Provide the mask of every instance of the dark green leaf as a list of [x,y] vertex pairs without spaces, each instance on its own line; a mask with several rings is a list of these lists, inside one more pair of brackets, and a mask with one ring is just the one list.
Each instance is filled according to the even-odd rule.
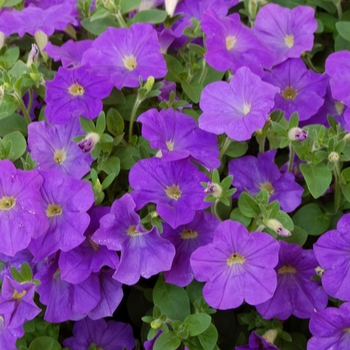
[[183,89],[186,94],[194,103],[198,103],[200,99],[201,94],[203,89],[203,86],[199,83],[195,82],[187,83],[186,81],[182,81],[181,84],[182,89]]
[[233,158],[241,157],[242,156],[246,153],[248,149],[248,145],[246,142],[242,142],[232,141],[226,151],[225,154]]
[[149,9],[151,10],[146,10],[138,12],[132,19],[132,23],[143,22],[156,24],[163,23],[167,16],[167,12],[162,10],[156,9]]
[[168,331],[170,332],[163,332],[157,339],[153,347],[153,350],[174,350],[178,348],[180,346],[181,342],[181,338],[173,331]]
[[198,338],[203,348],[203,350],[210,350],[214,349],[215,346],[218,338],[218,334],[217,330],[213,324],[211,323],[207,330],[199,335],[198,334]]
[[202,313],[197,313],[199,314],[194,314],[190,315],[185,319],[183,323],[187,326],[189,333],[190,336],[196,336],[204,332],[209,326],[211,322],[211,318],[208,314]]
[[90,120],[86,118],[82,117],[80,117],[80,124],[82,128],[86,133],[95,132],[95,124]]
[[25,153],[27,144],[25,139],[21,132],[17,131],[8,134],[3,137],[2,141],[4,145],[8,144],[10,141],[11,147],[11,149],[9,154],[7,157],[8,160],[14,161],[21,157],[24,153]]
[[181,64],[175,57],[168,55],[164,55],[164,59],[165,59],[168,71],[167,75],[166,75],[165,79],[168,80],[179,83],[181,82],[181,79],[179,74],[183,71],[183,68]]
[[123,15],[124,14],[128,13],[131,11],[139,7],[141,3],[141,0],[120,0],[121,11]]
[[238,200],[238,206],[242,214],[246,216],[246,217],[253,218],[257,217],[260,213],[260,209],[259,206],[255,200],[246,192],[242,192]]
[[41,336],[36,338],[31,342],[31,343],[28,349],[31,350],[61,350],[62,348],[60,344],[57,341],[50,337],[45,336]]
[[303,246],[307,240],[308,234],[306,231],[295,225],[291,236],[289,237],[281,237],[280,239],[286,242],[291,243],[300,244],[298,245]]
[[345,40],[350,41],[350,21],[340,21],[335,24],[336,28],[339,33]]
[[118,28],[119,26],[115,19],[111,17],[103,17],[105,18],[95,19],[97,20],[93,21],[92,22],[90,18],[86,18],[81,21],[81,24],[86,30],[95,35],[99,35],[105,31],[108,27],[113,27]]
[[5,135],[15,131],[19,131],[22,133],[26,135],[27,133],[27,124],[22,116],[18,114],[15,113],[5,118],[1,119],[0,120],[0,137],[6,136]]
[[109,158],[98,164],[97,168],[99,171],[103,171],[107,174],[109,175],[112,173],[114,173],[116,175],[118,175],[120,171],[120,162],[119,158],[113,156]]
[[230,215],[230,219],[234,221],[235,221],[242,223],[247,228],[251,221],[251,218],[249,218],[243,215],[239,208],[235,208],[231,213]]

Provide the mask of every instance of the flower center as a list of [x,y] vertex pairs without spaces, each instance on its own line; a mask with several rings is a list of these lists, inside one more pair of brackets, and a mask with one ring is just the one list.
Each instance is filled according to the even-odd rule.
[[124,65],[127,70],[132,71],[137,67],[137,62],[135,57],[133,56],[135,55],[131,55],[129,56],[125,56],[123,60]]
[[54,204],[50,204],[46,210],[46,215],[49,217],[57,216],[62,214],[62,207],[58,205]]
[[264,189],[268,191],[269,196],[273,195],[274,191],[274,189],[271,183],[270,182],[266,182],[260,185],[260,187],[261,190]]
[[139,235],[140,235],[140,232],[137,231],[136,225],[134,225],[130,226],[127,230],[127,235],[131,236],[132,237]]
[[292,35],[286,35],[284,38],[285,43],[288,48],[292,48],[294,44],[294,36]]
[[59,277],[60,273],[60,269],[58,268],[53,275],[53,279],[57,279]]
[[182,239],[186,239],[184,240],[196,238],[198,235],[199,234],[195,231],[190,229],[185,229],[180,235]]
[[292,273],[294,274],[298,271],[295,268],[287,264],[287,265],[282,266],[278,271],[279,274]]
[[231,266],[235,264],[243,264],[245,262],[245,258],[239,254],[237,253],[233,253],[227,260],[227,265]]
[[289,86],[285,88],[282,92],[282,96],[287,100],[293,100],[295,99],[297,95],[297,91],[291,87]]
[[77,83],[75,83],[71,85],[68,90],[71,95],[76,96],[81,96],[83,95],[85,91],[83,87],[79,84]]
[[346,333],[350,333],[350,327],[346,327],[348,328],[344,328],[343,331]]
[[250,112],[251,108],[251,105],[247,103],[244,103],[243,110],[243,114],[246,115]]
[[344,109],[344,104],[339,101],[336,101],[335,104],[335,108],[337,112],[338,115],[341,115],[343,113]]
[[166,145],[169,151],[173,151],[174,149],[174,142],[170,141],[168,141],[167,140]]
[[88,240],[90,244],[93,248],[96,252],[99,248],[99,245],[95,243],[92,239],[90,235],[88,236]]
[[172,199],[177,200],[180,198],[182,193],[179,187],[175,185],[169,187],[167,187],[165,192],[168,197]]
[[13,294],[12,299],[16,299],[17,300],[22,299],[22,297],[24,297],[26,295],[27,291],[25,290],[20,293],[19,294],[17,290],[15,290]]
[[16,203],[16,199],[12,197],[9,197],[5,196],[0,199],[0,210],[9,210],[14,207]]
[[54,160],[57,164],[61,164],[66,158],[66,152],[63,150],[56,150],[54,154]]
[[229,52],[233,47],[234,47],[237,40],[235,36],[230,36],[226,37],[226,47]]

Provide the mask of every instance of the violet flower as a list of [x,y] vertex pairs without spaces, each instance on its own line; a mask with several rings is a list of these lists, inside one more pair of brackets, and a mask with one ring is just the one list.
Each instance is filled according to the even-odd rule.
[[278,261],[279,243],[267,233],[259,232],[249,232],[241,223],[229,220],[226,220],[217,226],[213,242],[205,246],[199,248],[191,255],[191,266],[196,280],[202,282],[206,282],[203,291],[204,298],[211,307],[224,310],[239,307],[245,301],[251,305],[256,305],[266,301],[273,297],[276,287],[276,273],[274,269]]
[[161,78],[165,76],[167,72],[166,63],[161,53],[157,33],[150,24],[137,23],[131,25],[129,29],[125,28],[109,28],[92,42],[92,48],[88,49],[83,55],[83,63],[87,63],[92,67],[92,71],[99,76],[103,76],[111,80],[114,86],[120,89],[123,87],[137,87],[140,85],[139,76],[145,82],[150,75],[156,78]]
[[264,82],[246,67],[237,69],[236,73],[229,83],[221,81],[208,84],[204,89],[201,96],[200,105],[203,113],[199,118],[199,127],[204,130],[217,134],[225,133],[232,139],[236,141],[244,141],[250,139],[253,133],[263,127],[274,104],[274,95],[279,92],[279,89],[272,85]]
[[217,137],[213,134],[209,133],[198,128],[194,119],[184,114],[171,109],[158,111],[155,109],[150,109],[139,116],[138,121],[142,123],[142,136],[149,140],[152,148],[159,149],[161,159],[167,161],[172,161],[190,157],[208,169],[212,170],[220,166],[219,156],[220,154],[218,147]]
[[212,203],[204,202],[205,194],[201,182],[208,182],[209,180],[206,175],[198,171],[197,167],[191,163],[188,159],[178,160],[170,162],[164,162],[158,158],[139,160],[131,169],[129,175],[130,186],[135,190],[131,194],[136,204],[136,210],[140,209],[145,205],[149,203],[155,203],[157,213],[174,228],[192,221],[197,210],[202,210],[209,207]]
[[278,350],[278,348],[273,344],[263,337],[259,335],[255,332],[253,331],[250,335],[248,345],[235,347],[235,350]]
[[242,192],[246,190],[253,195],[257,194],[260,190],[265,189],[267,190],[270,197],[268,201],[278,200],[283,211],[288,212],[292,212],[300,205],[302,198],[302,194],[304,190],[299,184],[294,181],[294,175],[288,172],[281,173],[274,161],[276,150],[271,150],[264,153],[259,153],[257,158],[250,156],[246,156],[231,160],[229,164],[229,175],[233,175],[233,186],[237,188],[237,191],[233,197],[238,197]]
[[315,269],[318,265],[317,261],[312,250],[305,250],[297,244],[289,244],[279,240],[280,245],[279,258],[279,262],[275,268],[277,275],[277,288],[272,298],[262,304],[256,305],[257,311],[266,319],[271,319],[275,317],[281,320],[286,320],[292,315],[302,319],[309,318],[315,310],[322,310],[327,306],[328,300],[328,296],[318,281],[311,280],[311,277],[316,275]]
[[18,350],[16,343],[17,339],[21,338],[24,334],[23,326],[22,326],[15,328],[9,328],[5,326],[5,321],[4,317],[0,315],[0,349],[9,350]]
[[309,51],[313,48],[314,34],[317,28],[317,22],[315,18],[315,10],[309,6],[297,6],[292,9],[289,9],[276,4],[265,4],[259,11],[256,17],[253,30],[258,39],[274,52],[274,61],[273,65],[279,64],[289,58],[299,58],[304,51]]

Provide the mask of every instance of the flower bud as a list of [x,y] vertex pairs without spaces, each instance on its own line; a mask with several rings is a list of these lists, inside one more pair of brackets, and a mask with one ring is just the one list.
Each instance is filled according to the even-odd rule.
[[262,335],[262,337],[267,340],[266,341],[272,344],[274,344],[274,342],[278,335],[278,330],[276,329],[271,329],[267,331]]
[[160,319],[156,319],[150,323],[151,328],[154,329],[158,329],[163,323]]
[[5,40],[6,37],[4,33],[0,31],[0,49],[4,46]]
[[92,132],[86,135],[86,137],[77,144],[80,149],[81,149],[83,153],[87,153],[92,151],[97,143],[100,141],[100,135],[96,133]]
[[144,86],[147,90],[148,91],[150,91],[152,88],[154,84],[155,80],[153,76],[149,76]]
[[302,129],[297,127],[296,127],[289,129],[288,135],[289,139],[293,141],[297,141],[301,142],[307,139],[308,137],[308,131]]
[[340,157],[339,153],[338,153],[334,151],[333,151],[329,153],[328,158],[329,161],[335,163],[338,161],[339,161],[339,157]]
[[42,52],[48,42],[48,37],[45,33],[40,30],[36,32],[34,36],[35,38],[35,40],[40,51],[41,52]]
[[165,0],[165,9],[167,13],[171,18],[173,15],[178,2],[178,0]]
[[207,187],[208,188],[205,188],[204,192],[208,194],[212,195],[216,198],[220,198],[222,194],[222,188],[219,184],[215,183],[208,182]]
[[315,268],[315,270],[316,274],[320,277],[322,277],[325,272],[325,268],[324,270],[323,268],[319,266]]
[[32,65],[30,64],[37,62],[39,53],[39,49],[37,45],[33,43],[32,46],[31,51],[29,53],[26,65],[29,67]]
[[283,227],[282,223],[275,219],[270,219],[266,221],[266,226],[277,233],[279,236],[284,237],[288,237],[292,235],[290,231]]
[[4,85],[0,85],[0,101],[2,101],[5,95],[5,89]]

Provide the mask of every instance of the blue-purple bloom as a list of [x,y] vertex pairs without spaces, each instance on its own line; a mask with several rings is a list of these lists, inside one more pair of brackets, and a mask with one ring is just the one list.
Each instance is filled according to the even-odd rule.
[[256,305],[257,311],[266,319],[271,319],[275,317],[281,320],[286,320],[292,315],[302,319],[309,318],[315,310],[322,310],[327,306],[328,300],[328,296],[318,281],[311,280],[312,277],[316,275],[315,269],[318,265],[317,261],[312,250],[305,250],[297,244],[289,244],[279,240],[280,245],[279,258],[279,262],[275,268],[277,275],[277,288],[272,298],[262,304]]
[[294,175],[288,172],[281,174],[277,166],[274,162],[276,151],[271,149],[263,154],[259,153],[257,158],[250,156],[246,156],[232,160],[229,164],[229,174],[234,176],[233,185],[238,189],[234,197],[238,197],[243,191],[247,190],[250,194],[254,195],[263,189],[267,190],[270,197],[270,202],[278,200],[283,211],[290,212],[294,211],[300,204],[302,199],[301,197],[304,190],[301,186],[294,181]]
[[217,137],[213,134],[209,133],[198,128],[194,119],[180,112],[176,112],[172,109],[158,111],[155,109],[151,109],[140,115],[138,121],[142,123],[142,136],[149,140],[152,148],[159,149],[160,153],[159,157],[166,161],[172,161],[190,157],[208,169],[212,170],[220,166],[219,156],[220,154],[218,147]]
[[259,232],[249,232],[241,223],[229,220],[226,220],[217,226],[213,242],[205,246],[199,248],[191,255],[191,266],[196,280],[202,282],[206,282],[203,291],[204,298],[211,307],[219,309],[227,309],[236,308],[241,305],[244,301],[251,305],[256,305],[266,301],[273,297],[276,287],[277,281],[274,269],[278,261],[279,243],[267,233]]
[[108,78],[119,90],[123,87],[137,87],[140,85],[139,76],[145,82],[150,75],[156,78],[161,78],[165,76],[167,72],[166,63],[161,53],[157,33],[150,24],[137,23],[131,25],[129,29],[125,28],[109,28],[92,42],[92,48],[88,49],[83,55],[83,63],[88,63],[92,68],[93,73]]
[[211,83],[205,87],[202,93],[200,103],[200,107],[204,113],[199,117],[199,127],[204,130],[217,134],[225,133],[232,139],[238,141],[244,141],[250,139],[253,132],[257,131],[263,127],[274,104],[274,95],[279,92],[279,89],[272,85],[264,82],[246,67],[237,69],[236,73],[229,83],[223,81]]
[[202,173],[187,159],[165,162],[158,158],[139,160],[131,169],[129,175],[129,179],[130,185],[134,190],[131,194],[136,204],[136,210],[140,209],[145,205],[149,203],[155,203],[157,212],[171,227],[175,228],[180,225],[189,223],[194,218],[195,212],[209,207],[212,203],[204,202],[205,194],[201,182],[209,182],[207,176]]

